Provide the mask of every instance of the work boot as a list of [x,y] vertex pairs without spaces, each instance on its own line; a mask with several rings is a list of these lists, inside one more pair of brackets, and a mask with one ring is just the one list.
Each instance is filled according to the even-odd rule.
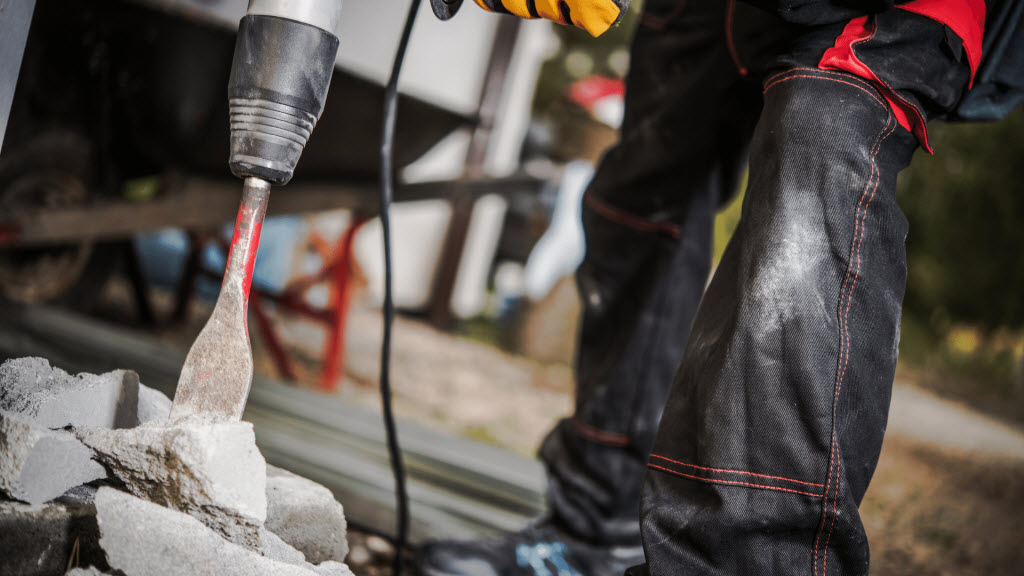
[[435,541],[422,546],[417,556],[417,563],[421,576],[622,576],[628,568],[644,562],[642,546],[600,546],[588,543],[573,537],[548,520],[543,520],[520,531],[493,538],[468,541]]

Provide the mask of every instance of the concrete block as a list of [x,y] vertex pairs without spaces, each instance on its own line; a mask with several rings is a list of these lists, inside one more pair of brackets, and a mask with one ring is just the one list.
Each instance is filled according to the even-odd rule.
[[51,366],[44,358],[20,358],[6,361],[0,368],[0,410],[18,413],[45,428],[97,426],[109,428],[126,428],[138,425],[139,377],[135,372],[120,370],[101,375],[81,374],[74,376]]
[[64,576],[106,576],[110,573],[103,572],[97,568],[90,566],[86,568],[77,567],[79,568],[74,568],[67,572]]
[[263,546],[260,551],[263,556],[273,560],[307,568],[322,576],[352,576],[352,573],[346,564],[334,561],[328,561],[315,565],[309,563],[301,552],[293,548],[273,533],[263,528],[260,533]]
[[78,546],[77,557],[80,565],[86,566],[90,565],[106,570],[108,566],[99,544],[99,533],[95,517],[95,508],[92,495],[96,490],[85,486],[71,491],[55,501],[40,505],[31,505],[18,502],[0,501],[0,575],[45,576],[63,573],[73,552],[77,540]]
[[313,567],[313,571],[320,576],[354,576],[354,575],[350,568],[344,563],[333,561],[327,561]]
[[307,561],[319,563],[331,560],[343,562],[348,554],[347,525],[342,505],[336,501],[332,493],[322,485],[279,468],[267,466],[267,512],[266,527],[286,542],[304,554]]
[[[227,541],[195,519],[185,514],[143,500],[111,488],[102,487],[96,495],[97,518],[101,535],[100,543],[112,568],[130,576],[312,576],[319,574],[312,565],[300,566],[274,560]],[[350,576],[352,572],[338,572],[337,576]]]
[[157,420],[165,420],[169,418],[170,411],[172,404],[171,399],[159,391],[140,384],[137,412],[137,419],[139,424],[142,424]]
[[259,530],[266,518],[266,463],[256,447],[251,422],[228,422],[204,415],[194,415],[173,421],[153,421],[132,429],[112,430],[101,428],[85,428],[74,431],[80,440],[95,451],[99,460],[136,496],[190,514],[231,541],[255,550],[260,548]]
[[103,466],[93,460],[93,452],[76,439],[71,433],[61,430],[51,430],[37,426],[15,414],[0,411],[0,492],[11,498],[32,504],[43,503],[59,496],[74,487],[107,476]]
[[290,546],[275,534],[264,527],[260,531],[261,546],[259,552],[265,557],[278,561],[296,565],[306,565],[306,559],[303,553]]

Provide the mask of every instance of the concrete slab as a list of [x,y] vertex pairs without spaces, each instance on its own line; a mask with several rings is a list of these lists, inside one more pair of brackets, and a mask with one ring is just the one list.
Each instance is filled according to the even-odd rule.
[[158,420],[165,420],[169,418],[172,401],[166,395],[159,391],[140,384],[137,412],[137,419],[139,424],[142,424]]
[[267,512],[266,527],[286,542],[304,554],[307,561],[319,563],[331,560],[343,562],[348,554],[347,525],[342,505],[336,501],[332,493],[320,484],[273,466],[267,466]]
[[255,444],[252,425],[246,422],[225,422],[206,416],[197,415],[173,421],[153,421],[132,429],[112,430],[101,428],[85,428],[74,431],[80,440],[95,451],[99,460],[135,495],[155,503],[188,513],[233,542],[255,550],[260,548],[259,530],[267,517],[266,464]]
[[[148,502],[111,488],[103,487],[96,495],[97,518],[101,535],[100,543],[112,568],[130,576],[311,576],[319,574],[314,568],[294,565],[264,557],[258,553],[229,542],[194,518],[183,513]],[[350,576],[351,572],[346,569],[337,576]]]
[[107,476],[104,467],[93,460],[93,452],[67,431],[46,429],[35,425],[18,415],[0,410],[0,492],[10,498],[33,504],[38,504],[54,499],[74,487]]
[[126,428],[138,425],[139,377],[135,372],[120,370],[101,375],[85,374],[71,375],[58,368],[51,367],[48,361],[42,358],[21,358],[6,361],[0,368],[0,410],[18,413],[45,428],[96,426],[111,428]]
[[110,574],[102,571],[94,567],[90,566],[85,568],[74,568],[67,572],[64,576],[106,576]]
[[306,564],[306,559],[303,553],[290,546],[275,534],[264,527],[260,531],[261,546],[259,551],[261,555],[270,559],[290,564],[302,566]]

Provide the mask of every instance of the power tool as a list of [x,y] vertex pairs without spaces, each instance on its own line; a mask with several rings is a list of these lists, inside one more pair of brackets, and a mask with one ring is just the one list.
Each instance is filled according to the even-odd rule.
[[337,56],[342,0],[250,0],[246,16],[240,22],[228,88],[231,137],[229,165],[233,174],[245,182],[222,286],[214,311],[186,357],[173,402],[172,418],[197,413],[212,413],[239,421],[247,399],[253,377],[253,363],[247,324],[248,299],[262,224],[272,187],[289,183],[308,139],[323,110]]
[[[211,316],[186,357],[172,406],[171,417],[210,413],[239,421],[252,384],[253,364],[247,324],[248,301],[260,233],[272,186],[289,183],[307,140],[323,110],[339,46],[338,32],[341,15],[341,0],[250,0],[248,11],[240,24],[229,83],[229,111],[231,126],[230,168],[235,176],[244,179],[243,192],[220,294]],[[392,574],[401,575],[409,526],[409,505],[405,482],[405,472],[392,408],[389,369],[391,330],[394,314],[389,209],[393,185],[393,141],[397,112],[399,76],[421,0],[411,0],[384,97],[384,120],[382,129],[380,214],[384,240],[385,271],[384,334],[381,349],[380,386],[384,421],[396,492],[396,528]],[[430,0],[436,17],[444,21],[456,15],[464,0]]]

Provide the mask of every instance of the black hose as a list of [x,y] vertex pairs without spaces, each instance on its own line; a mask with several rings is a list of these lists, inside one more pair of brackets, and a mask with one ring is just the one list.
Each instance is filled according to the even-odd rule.
[[407,542],[409,527],[409,506],[404,466],[392,409],[392,393],[390,383],[390,355],[394,306],[392,290],[392,260],[389,210],[393,195],[393,142],[397,115],[398,95],[398,82],[412,30],[421,0],[412,0],[398,47],[385,93],[381,150],[380,216],[382,228],[385,265],[385,284],[383,310],[383,336],[381,354],[380,383],[383,417],[386,430],[388,450],[395,482],[396,500],[396,534],[394,542],[395,553],[392,574],[399,576],[402,570],[403,557]]

